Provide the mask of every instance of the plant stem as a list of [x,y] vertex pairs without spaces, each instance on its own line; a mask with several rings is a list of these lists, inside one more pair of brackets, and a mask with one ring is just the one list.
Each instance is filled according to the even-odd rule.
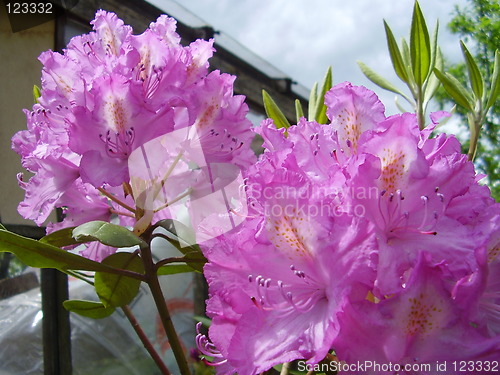
[[283,364],[282,367],[281,372],[280,370],[280,375],[287,375],[289,374],[289,370],[291,363],[292,362],[287,362]]
[[418,88],[416,102],[417,121],[419,126],[419,129],[422,130],[425,128],[425,111],[423,105],[423,96],[422,87],[418,85]]
[[142,328],[139,324],[128,305],[124,305],[122,309],[141,341],[144,346],[158,367],[163,375],[172,375],[168,369],[150,341],[147,337]]
[[149,246],[141,247],[141,253],[144,264],[146,278],[156,306],[168,339],[181,374],[184,375],[190,375],[190,372],[186,358],[174,326],[159,282],[154,263],[152,258],[151,249]]
[[135,214],[136,210],[125,203],[121,201],[116,197],[112,194],[108,192],[103,188],[100,188],[100,187],[96,189],[103,194],[105,196],[119,205],[131,212]]

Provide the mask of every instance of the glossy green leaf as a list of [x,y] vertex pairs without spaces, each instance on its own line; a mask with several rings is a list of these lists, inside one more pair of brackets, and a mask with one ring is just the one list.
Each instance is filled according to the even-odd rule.
[[192,267],[186,264],[167,264],[158,268],[157,273],[157,275],[167,275],[183,273],[192,272],[194,271]]
[[188,266],[189,266],[196,271],[202,272],[204,265],[207,261],[200,248],[195,242],[195,237],[193,231],[180,222],[170,219],[165,219],[156,223],[156,226],[166,229],[169,242],[181,252],[185,256]]
[[395,93],[404,97],[407,101],[411,103],[411,99],[407,96],[391,83],[387,80],[375,72],[365,64],[359,61],[358,60],[358,65],[365,76],[371,81],[380,87],[384,89]]
[[484,81],[480,71],[473,57],[468,50],[464,43],[460,41],[462,52],[464,56],[469,76],[470,83],[473,91],[477,99],[481,99],[483,95],[484,85]]
[[102,221],[93,221],[80,225],[73,230],[73,237],[79,242],[85,242],[98,241],[106,245],[119,248],[145,245],[145,242],[139,237],[125,227]]
[[299,99],[296,99],[295,101],[296,119],[297,123],[299,122],[301,117],[304,117],[304,115],[303,111],[302,106]]
[[[106,273],[96,272],[94,280],[94,285],[97,293],[101,301],[105,307],[121,307],[131,302],[138,293],[141,281],[127,276]],[[119,252],[109,256],[102,261],[103,264],[116,268],[131,271],[142,274],[144,273],[143,261],[137,253]]]
[[40,242],[46,243],[57,247],[61,247],[79,244],[80,242],[76,240],[73,236],[73,231],[76,227],[68,227],[54,232],[41,238]]
[[68,300],[63,302],[63,305],[66,310],[76,313],[82,316],[87,317],[94,319],[101,319],[109,316],[115,311],[115,307],[106,307],[100,302],[91,301],[83,300]]
[[318,92],[317,94],[318,88],[318,82],[315,82],[312,89],[311,90],[309,98],[308,113],[308,120],[310,121],[314,121],[314,117],[315,113],[316,103],[318,100]]
[[472,112],[474,109],[474,102],[471,96],[459,81],[454,77],[448,73],[444,73],[437,69],[435,69],[434,72],[444,87],[447,92],[453,99],[457,104]]
[[34,85],[33,89],[33,93],[34,103],[38,103],[38,100],[41,96],[41,89],[36,85]]
[[412,69],[415,80],[418,85],[422,85],[426,78],[429,72],[431,63],[431,45],[428,31],[425,20],[419,5],[418,0],[415,3],[411,26],[410,39],[410,50]]
[[273,120],[275,124],[276,128],[286,128],[290,127],[290,123],[288,121],[285,116],[279,108],[276,103],[266,91],[262,89],[263,100],[264,106],[267,116]]
[[10,252],[14,254],[26,265],[37,268],[53,268],[61,270],[77,270],[92,271],[113,272],[113,269],[105,265],[63,250],[49,244],[45,243],[21,236],[5,230],[0,230],[0,252]]
[[409,81],[407,69],[405,66],[401,53],[395,38],[392,31],[384,19],[384,24],[386,35],[387,42],[391,60],[395,71],[399,78],[403,81],[407,83]]
[[489,95],[488,100],[484,109],[487,110],[494,105],[497,98],[500,93],[500,54],[498,50],[496,50],[495,55],[493,74],[491,78],[491,82],[492,82]]
[[327,107],[324,103],[326,93],[330,90],[333,84],[332,71],[331,65],[327,70],[327,72],[324,78],[319,95],[316,102],[314,118],[318,123],[323,124],[328,123],[328,118],[326,114]]

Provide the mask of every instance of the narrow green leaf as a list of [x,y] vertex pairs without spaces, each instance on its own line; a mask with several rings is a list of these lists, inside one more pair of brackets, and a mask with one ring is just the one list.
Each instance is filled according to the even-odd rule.
[[262,90],[263,100],[264,106],[267,116],[273,120],[275,124],[276,128],[286,128],[290,127],[290,124],[284,115],[275,102],[268,93],[264,90]]
[[[97,293],[101,301],[105,307],[121,307],[131,302],[138,293],[141,281],[126,276],[106,273],[96,272],[94,280],[94,285]],[[136,253],[119,252],[109,256],[102,261],[103,264],[116,268],[132,271],[138,273],[144,273],[143,263],[140,257]]]
[[327,107],[324,103],[326,93],[330,90],[333,84],[332,71],[331,65],[327,70],[327,72],[325,76],[322,84],[320,93],[316,103],[314,119],[320,124],[324,124],[328,123],[328,118],[326,114]]
[[429,72],[431,63],[431,47],[429,35],[425,20],[419,5],[418,1],[415,1],[414,10],[412,20],[410,38],[410,51],[413,74],[418,85],[422,85],[426,78]]
[[155,225],[166,230],[169,238],[169,242],[183,254],[188,262],[187,265],[196,271],[201,272],[203,271],[203,266],[207,261],[200,248],[195,242],[195,237],[192,230],[180,222],[170,219],[166,219],[158,222]]
[[[441,83],[434,72],[434,68],[430,73],[427,79],[424,92],[424,109],[436,93]],[[442,54],[439,48],[437,48],[436,53],[435,60],[433,64],[434,67],[441,71],[443,68]]]
[[435,66],[436,68],[436,61],[438,57],[439,52],[438,41],[439,21],[440,20],[436,20],[436,25],[433,32],[431,45],[431,49],[430,53],[431,59],[429,73],[429,75],[433,73],[432,71]]
[[310,121],[314,121],[314,117],[315,113],[316,103],[318,99],[318,92],[317,94],[318,88],[318,82],[315,82],[312,89],[311,90],[309,98],[308,113],[308,120]]
[[297,123],[299,122],[301,117],[304,117],[304,114],[302,106],[299,99],[296,99],[295,102],[296,115],[296,119]]
[[33,93],[34,103],[38,103],[38,100],[41,96],[41,89],[36,85],[34,85],[33,89]]
[[76,227],[68,227],[54,232],[41,238],[40,242],[49,244],[57,247],[61,247],[75,245],[81,243],[74,238],[73,237],[73,231]]
[[452,97],[455,102],[469,111],[473,113],[474,107],[474,102],[471,96],[459,81],[448,73],[444,73],[437,69],[434,69],[434,72],[440,81],[443,85],[448,94]]
[[82,316],[87,317],[94,319],[101,319],[110,316],[116,309],[112,307],[106,307],[100,302],[91,301],[83,300],[68,300],[63,302],[63,305],[66,310],[76,313]]
[[392,31],[384,19],[384,24],[386,35],[387,42],[391,60],[395,71],[399,78],[404,82],[408,83],[408,74],[407,69],[404,64],[402,55]]
[[477,99],[481,100],[483,95],[484,85],[484,81],[480,71],[473,57],[468,50],[463,41],[460,41],[462,52],[464,56],[469,76],[470,83],[473,91]]
[[395,97],[395,104],[399,111],[402,113],[411,112],[408,109],[404,108],[402,104],[399,102],[398,97]]
[[53,268],[61,270],[70,270],[98,271],[107,272],[114,270],[105,265],[74,254],[60,249],[52,245],[21,236],[5,230],[0,230],[0,252],[10,252],[14,254],[26,265],[37,268]]
[[194,317],[193,315],[193,319],[198,322],[201,322],[204,327],[208,328],[210,327],[212,322],[211,319],[208,318],[204,316],[195,315]]
[[93,221],[80,225],[73,230],[73,237],[79,242],[87,242],[98,241],[106,245],[119,248],[136,246],[137,245],[144,245],[145,243],[142,239],[126,228],[122,226],[102,221]]
[[407,101],[411,103],[411,99],[407,96],[391,83],[387,80],[379,75],[370,68],[365,64],[359,61],[358,60],[358,65],[365,76],[371,81],[380,87],[384,89],[395,93],[404,97]]
[[497,98],[500,93],[500,54],[498,50],[496,50],[495,55],[494,67],[493,72],[491,79],[492,84],[490,90],[489,97],[485,107],[485,112],[494,105]]
[[432,73],[428,78],[424,93],[424,103],[429,103],[429,102],[435,94],[440,86],[440,81],[434,73]]
[[166,275],[177,274],[182,273],[193,272],[193,268],[190,266],[186,264],[167,264],[158,268],[157,273],[157,275]]
[[401,46],[403,62],[405,67],[407,67],[408,80],[407,84],[411,91],[413,93],[417,92],[415,91],[416,85],[415,80],[411,67],[411,57],[410,48],[407,42],[403,37],[402,39]]

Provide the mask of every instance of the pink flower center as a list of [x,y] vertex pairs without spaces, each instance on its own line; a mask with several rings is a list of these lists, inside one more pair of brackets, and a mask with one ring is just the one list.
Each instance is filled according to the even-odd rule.
[[266,310],[280,310],[286,315],[293,312],[307,313],[316,306],[318,301],[327,298],[324,289],[320,286],[319,282],[304,272],[296,269],[294,265],[290,265],[290,269],[299,280],[288,285],[280,280],[275,282],[270,278],[266,278],[261,275],[256,276],[250,275],[248,277],[249,282],[255,286],[256,296],[251,297],[253,302],[258,308]]
[[386,189],[382,191],[379,197],[378,206],[385,230],[395,236],[402,233],[406,232],[435,235],[438,233],[435,230],[439,218],[445,211],[444,195],[439,192],[439,188],[435,188],[435,195],[431,198],[425,194],[420,197],[421,204],[421,208],[413,208],[411,211],[405,210],[405,198],[401,190],[397,190],[393,193],[387,193]]
[[130,129],[113,133],[109,129],[104,137],[103,133],[99,135],[100,139],[105,143],[106,152],[109,157],[126,159],[130,154],[132,150],[132,142],[134,141],[135,135],[134,129],[132,126]]

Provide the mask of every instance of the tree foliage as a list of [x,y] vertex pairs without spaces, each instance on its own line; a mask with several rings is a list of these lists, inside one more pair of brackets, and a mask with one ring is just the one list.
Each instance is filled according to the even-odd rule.
[[[468,4],[463,9],[455,5],[454,15],[448,26],[451,32],[460,36],[471,51],[487,86],[491,87],[491,83],[496,50],[500,47],[500,3],[496,0],[468,0]],[[499,145],[500,113],[499,98],[491,108],[481,131],[475,164],[479,171],[487,174],[489,185],[496,200],[500,201],[500,149]],[[467,85],[468,81],[467,74],[467,68],[465,62],[454,64],[446,63],[446,70],[459,80],[463,85]],[[441,90],[436,97],[444,108],[455,102]],[[461,117],[463,126],[467,126],[467,111],[459,106],[456,113]],[[468,150],[468,143],[463,147]]]

